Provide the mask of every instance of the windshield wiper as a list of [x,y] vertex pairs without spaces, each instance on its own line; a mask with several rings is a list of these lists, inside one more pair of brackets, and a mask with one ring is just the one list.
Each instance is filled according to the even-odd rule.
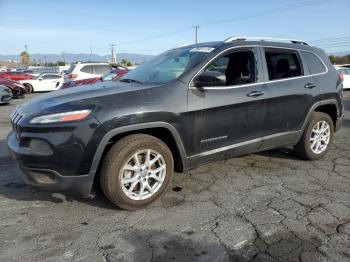
[[120,79],[119,81],[123,82],[132,83],[132,82],[135,83],[142,84],[144,83],[138,80],[133,79],[129,79],[125,78],[126,79]]

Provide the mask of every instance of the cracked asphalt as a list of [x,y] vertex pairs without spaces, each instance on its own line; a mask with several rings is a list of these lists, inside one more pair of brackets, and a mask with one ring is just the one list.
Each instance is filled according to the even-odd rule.
[[208,164],[183,174],[176,174],[171,186],[161,199],[145,209],[132,212],[121,210],[110,204],[99,189],[93,199],[80,199],[61,194],[40,192],[26,186],[18,176],[19,171],[14,162],[7,153],[6,136],[10,130],[8,115],[15,105],[22,103],[34,95],[28,95],[25,100],[14,100],[11,106],[0,106],[0,261],[304,261],[350,261],[350,91],[345,96],[345,117],[343,129],[336,133],[335,139],[330,151],[324,159],[312,162],[297,159],[289,149],[275,150]]

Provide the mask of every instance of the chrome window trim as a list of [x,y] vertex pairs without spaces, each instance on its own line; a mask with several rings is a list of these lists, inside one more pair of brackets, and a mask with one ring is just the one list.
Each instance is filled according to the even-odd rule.
[[191,86],[194,79],[198,74],[214,60],[221,55],[227,51],[239,48],[257,48],[255,47],[267,48],[284,49],[297,51],[301,52],[302,51],[308,52],[313,54],[321,61],[324,66],[326,70],[327,71],[325,71],[321,73],[305,75],[281,79],[264,81],[265,82],[259,82],[248,84],[230,86],[220,87],[203,87],[200,89],[205,90],[226,90],[233,89],[250,86],[261,85],[271,83],[288,81],[298,79],[327,74],[329,71],[328,67],[326,65],[320,57],[319,55],[314,52],[311,51],[298,48],[281,47],[273,46],[250,45],[243,45],[241,46],[236,46],[228,48],[222,51],[216,55],[203,66],[200,69],[191,79],[188,85],[188,88],[192,90],[197,90],[198,88]]

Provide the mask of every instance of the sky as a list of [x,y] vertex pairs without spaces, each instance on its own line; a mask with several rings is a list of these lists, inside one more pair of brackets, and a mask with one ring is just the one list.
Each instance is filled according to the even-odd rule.
[[290,0],[286,1],[276,0],[217,0],[213,1],[181,0],[166,1],[156,0],[139,1],[135,0],[112,1],[108,0],[93,1],[89,0],[61,0],[57,1],[31,0],[0,0],[0,54],[19,54],[27,44],[29,53],[61,54],[62,52],[77,53],[92,53],[101,55],[110,54],[110,45],[114,44],[117,53],[123,53],[156,54],[179,45],[196,41],[194,26],[199,24],[198,35],[198,42],[222,40],[230,36],[268,36],[301,39],[319,45],[329,52],[350,50],[350,0]]

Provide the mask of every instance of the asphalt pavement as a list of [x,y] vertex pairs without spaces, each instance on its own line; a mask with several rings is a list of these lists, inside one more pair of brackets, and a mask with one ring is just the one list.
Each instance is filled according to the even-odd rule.
[[335,139],[330,151],[324,159],[317,161],[305,161],[297,159],[289,148],[259,153],[217,162],[202,166],[183,174],[176,174],[169,190],[157,201],[146,209],[131,212],[119,209],[111,204],[98,189],[93,199],[83,199],[56,193],[41,192],[26,186],[18,176],[20,172],[7,152],[6,137],[10,130],[9,113],[16,106],[37,95],[29,95],[24,99],[14,100],[11,105],[0,106],[0,261],[220,261],[350,261],[350,92],[345,92],[345,116],[343,128],[335,135]]

